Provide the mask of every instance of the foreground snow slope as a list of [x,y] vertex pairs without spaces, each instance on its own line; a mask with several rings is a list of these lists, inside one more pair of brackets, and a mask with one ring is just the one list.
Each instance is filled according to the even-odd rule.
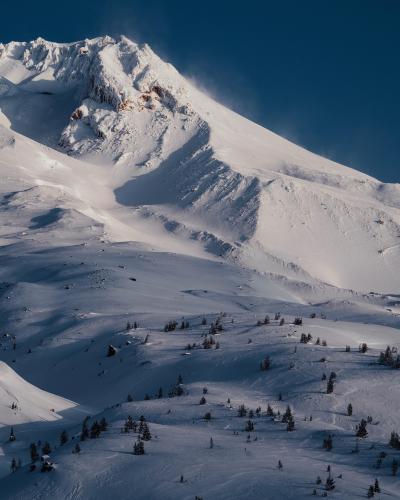
[[[114,188],[116,203],[133,208],[137,220],[131,226],[150,219],[165,227],[167,231],[193,242],[197,241],[210,252],[227,257],[262,272],[270,271],[310,282],[320,281],[339,287],[365,291],[396,292],[400,284],[400,276],[391,270],[400,265],[400,186],[382,183],[368,176],[313,154],[232,112],[196,89],[171,66],[157,57],[147,45],[139,45],[123,37],[118,41],[106,37],[70,44],[58,44],[39,39],[29,43],[15,42],[0,47],[0,105],[4,121],[12,128],[38,141],[104,166],[109,171],[107,185]],[[104,175],[97,164],[96,175]]]

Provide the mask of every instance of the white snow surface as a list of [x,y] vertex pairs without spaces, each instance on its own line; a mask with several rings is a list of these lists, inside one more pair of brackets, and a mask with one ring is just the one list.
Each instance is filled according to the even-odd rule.
[[[149,49],[122,36],[117,40],[106,37],[66,44],[38,40],[0,45],[0,468],[2,499],[195,499],[307,499],[314,489],[322,497],[329,463],[337,486],[327,496],[340,499],[365,497],[369,485],[379,478],[383,497],[400,498],[399,478],[391,475],[392,459],[400,460],[399,451],[387,446],[391,431],[399,431],[399,371],[376,363],[385,346],[400,347],[400,184],[388,184],[314,154],[241,117],[202,92]],[[142,457],[132,453],[137,434],[119,432],[127,416],[147,418],[152,436]],[[50,472],[30,471],[29,445],[49,441],[55,469]],[[99,438],[79,442],[84,417],[91,424],[105,416],[110,426]],[[289,404],[295,416],[296,430],[288,433],[280,416],[266,416],[267,404],[282,414]],[[219,319],[224,329],[213,337],[220,349],[202,349],[212,323]],[[358,440],[359,452],[354,454],[356,424],[371,415],[367,438]],[[241,403],[254,412],[254,431],[245,433],[247,419],[237,416]],[[179,374],[183,376],[183,396],[167,397]],[[327,394],[323,374],[337,373],[333,394]],[[333,450],[322,450],[322,440],[333,434]],[[165,322],[177,320],[177,330],[164,333]],[[11,458],[22,460],[20,469],[10,474]],[[260,372],[260,363],[268,355],[272,368]],[[68,431],[68,443],[59,444],[61,430]],[[309,344],[300,343],[301,333],[313,335]],[[109,344],[116,348],[116,356],[106,357]],[[366,354],[357,351],[361,342],[369,344]],[[375,468],[378,455],[385,452],[380,469]],[[285,319],[284,325],[273,319],[278,311]],[[294,317],[303,316],[303,325],[294,326]],[[353,404],[353,416],[346,416],[347,404]],[[273,321],[258,326],[267,313]],[[206,403],[198,405],[206,386]],[[12,426],[17,440],[8,441]],[[78,441],[82,451],[71,453]]]

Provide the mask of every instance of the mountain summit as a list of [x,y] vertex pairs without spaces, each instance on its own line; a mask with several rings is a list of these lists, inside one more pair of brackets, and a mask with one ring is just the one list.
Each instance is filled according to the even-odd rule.
[[[20,134],[78,160],[72,167],[75,186],[70,186],[68,207],[104,226],[106,235],[112,239],[108,226],[124,225],[119,240],[132,238],[153,244],[155,239],[142,231],[142,226],[161,228],[168,241],[177,240],[192,255],[195,247],[258,271],[313,285],[329,284],[336,287],[364,291],[392,292],[400,287],[400,276],[391,271],[400,266],[400,186],[387,184],[307,151],[231,111],[197,89],[169,64],[164,62],[146,45],[140,45],[123,36],[116,40],[106,37],[65,44],[49,42],[40,38],[31,42],[13,42],[0,46],[0,122],[3,126],[2,137],[13,135],[15,152],[19,150]],[[40,172],[34,182],[50,184]],[[57,182],[66,186],[71,180],[60,175]],[[88,190],[99,190],[101,198],[85,194]],[[85,188],[76,194],[76,177]],[[167,242],[164,249],[177,250]],[[31,142],[29,148],[39,147]],[[130,220],[128,212],[135,211]]]

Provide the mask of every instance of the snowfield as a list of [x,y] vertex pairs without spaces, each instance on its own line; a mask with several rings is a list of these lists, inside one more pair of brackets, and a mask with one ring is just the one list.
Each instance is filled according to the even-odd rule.
[[[148,47],[126,39],[105,37],[66,45],[43,41],[0,43],[0,467],[2,498],[17,499],[302,499],[315,495],[341,499],[366,498],[370,485],[376,498],[400,498],[400,444],[390,434],[400,431],[400,371],[394,368],[400,343],[400,185],[385,183],[311,153],[238,115],[202,93]],[[390,353],[378,361],[389,345]]]

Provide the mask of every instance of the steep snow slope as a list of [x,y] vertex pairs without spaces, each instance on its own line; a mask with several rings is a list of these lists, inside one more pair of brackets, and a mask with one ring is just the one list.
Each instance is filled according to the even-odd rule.
[[[50,421],[62,418],[58,413],[76,405],[72,402],[41,390],[27,382],[6,364],[0,361],[0,426],[6,426],[19,424],[31,421]],[[2,345],[6,342],[3,336]],[[13,402],[17,407],[12,408]]]
[[169,232],[191,241],[199,241],[209,252],[231,258],[262,272],[273,272],[312,283],[320,281],[339,287],[365,291],[395,292],[400,286],[400,276],[391,271],[400,265],[400,186],[384,184],[368,176],[313,154],[232,112],[196,89],[171,66],[157,57],[147,45],[139,45],[123,37],[118,41],[106,37],[70,44],[56,44],[40,39],[28,43],[14,42],[0,47],[0,74],[3,78],[0,94],[0,108],[13,129],[54,147],[57,135],[59,148],[68,153],[108,167],[117,203],[135,208],[136,219],[157,221]]

